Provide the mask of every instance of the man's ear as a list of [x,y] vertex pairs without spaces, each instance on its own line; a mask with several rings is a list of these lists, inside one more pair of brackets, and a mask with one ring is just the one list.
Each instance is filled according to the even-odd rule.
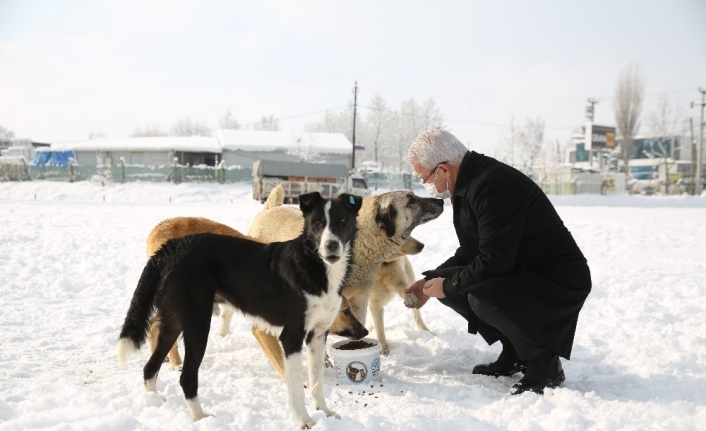
[[303,194],[299,196],[299,202],[300,208],[303,214],[307,214],[311,212],[316,204],[320,202],[323,199],[319,192],[310,192],[312,193]]
[[397,215],[397,209],[393,206],[389,206],[385,209],[379,207],[376,216],[376,221],[379,228],[384,228],[388,237],[392,237],[395,233],[396,229],[394,221]]
[[362,205],[362,197],[357,196],[348,194],[342,194],[338,197],[344,202],[345,206],[357,215]]

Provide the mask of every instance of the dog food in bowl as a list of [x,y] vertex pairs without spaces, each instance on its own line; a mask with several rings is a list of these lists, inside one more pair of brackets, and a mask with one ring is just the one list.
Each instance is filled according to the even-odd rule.
[[334,343],[331,347],[330,352],[333,359],[335,369],[338,382],[344,384],[358,384],[380,379],[380,357],[381,347],[377,340],[365,338],[355,341],[345,340]]

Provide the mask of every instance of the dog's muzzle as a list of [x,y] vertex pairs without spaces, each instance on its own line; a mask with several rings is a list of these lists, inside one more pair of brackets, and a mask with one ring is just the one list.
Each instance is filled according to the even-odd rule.
[[341,252],[342,248],[339,241],[334,240],[330,240],[326,242],[325,247],[326,255],[325,259],[328,263],[332,264],[337,262],[341,257]]

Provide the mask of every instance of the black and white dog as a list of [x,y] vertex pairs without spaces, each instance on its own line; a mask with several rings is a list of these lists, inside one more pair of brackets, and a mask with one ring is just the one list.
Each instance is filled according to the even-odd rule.
[[308,370],[314,407],[329,416],[341,417],[326,407],[323,390],[323,375],[326,336],[340,308],[342,283],[348,270],[350,250],[357,230],[356,217],[363,199],[346,193],[330,201],[315,192],[299,196],[300,206],[305,218],[304,232],[296,239],[285,242],[263,244],[245,239],[213,234],[199,234],[168,241],[147,263],[141,275],[124,322],[117,347],[118,358],[124,368],[128,357],[144,343],[149,319],[156,308],[161,314],[161,325],[156,348],[144,368],[144,383],[147,391],[156,392],[157,375],[167,353],[182,332],[185,349],[183,370],[180,379],[190,413],[196,421],[205,417],[197,396],[198,384],[198,370],[205,352],[215,296],[220,296],[268,331],[278,334],[285,356],[285,370],[290,406],[297,425],[307,429],[315,424],[305,408],[301,353],[304,341],[308,348]]

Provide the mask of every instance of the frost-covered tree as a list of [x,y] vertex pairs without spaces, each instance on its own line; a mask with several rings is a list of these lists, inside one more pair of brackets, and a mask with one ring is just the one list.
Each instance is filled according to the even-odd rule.
[[130,137],[151,137],[168,136],[167,131],[161,128],[158,123],[154,122],[152,124],[148,125],[143,128],[137,126],[131,133]]
[[91,140],[96,139],[103,138],[107,137],[101,132],[99,132],[91,131],[88,136],[88,139]]
[[280,127],[279,120],[272,114],[268,115],[263,115],[259,121],[253,124],[253,129],[263,131],[279,131]]
[[241,126],[229,108],[226,113],[220,118],[219,123],[219,127],[222,129],[240,129]]
[[495,158],[513,167],[520,159],[519,155],[520,151],[520,143],[521,127],[515,120],[514,116],[511,116],[508,125],[501,130],[500,140],[500,144],[495,153]]
[[529,174],[532,170],[536,161],[544,149],[544,145],[545,123],[543,117],[539,116],[534,119],[530,118],[526,118],[524,127],[519,132],[519,158],[522,164],[526,174]]
[[15,136],[14,132],[0,125],[0,138],[14,138]]
[[211,131],[204,121],[194,121],[189,118],[179,118],[176,122],[171,129],[171,136],[211,136]]
[[391,140],[395,117],[391,109],[380,95],[376,94],[371,101],[368,107],[368,113],[364,123],[366,131],[366,153],[368,159],[372,158],[375,162],[379,163],[385,145]]
[[661,156],[663,165],[665,172],[665,191],[669,193],[670,182],[669,177],[670,166],[674,164],[674,156],[679,149],[679,145],[683,140],[686,130],[686,114],[679,106],[673,105],[665,93],[659,96],[655,109],[648,114],[648,125],[654,140],[657,147],[655,152],[657,156]]
[[618,135],[621,137],[621,151],[624,171],[629,174],[629,161],[632,154],[632,147],[634,139],[638,132],[640,124],[640,117],[642,112],[645,88],[646,84],[645,78],[637,63],[631,63],[628,68],[621,72],[616,90],[613,104]]

